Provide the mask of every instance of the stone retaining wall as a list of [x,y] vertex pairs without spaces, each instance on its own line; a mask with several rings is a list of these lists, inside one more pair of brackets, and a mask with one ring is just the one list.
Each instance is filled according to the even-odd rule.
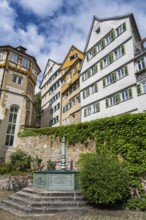
[[8,176],[2,175],[4,176],[0,176],[0,190],[12,190],[16,191],[27,186],[32,186],[32,176],[27,176],[29,175],[23,176]]
[[[58,165],[57,168],[61,167],[60,166],[61,156],[61,141],[59,137],[58,137],[43,135],[44,136],[30,137],[19,137],[17,143],[17,149],[21,149],[24,151],[25,151],[31,155],[34,156],[38,155],[39,157],[43,159],[43,162],[46,166],[47,161],[50,159],[56,161]],[[88,145],[86,147],[85,145],[81,143],[77,143],[74,145],[70,145],[66,144],[67,164],[68,170],[70,167],[70,161],[73,160],[73,165],[75,170],[76,168],[76,162],[78,161],[80,153],[84,152],[95,151],[95,145],[93,141],[89,141]]]

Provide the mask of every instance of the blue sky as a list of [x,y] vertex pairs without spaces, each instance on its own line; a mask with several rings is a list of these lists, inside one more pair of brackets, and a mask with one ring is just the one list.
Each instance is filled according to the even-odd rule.
[[87,37],[92,20],[93,15],[103,18],[108,17],[121,15],[129,13],[134,13],[142,38],[146,37],[146,4],[145,0],[111,0],[113,1],[105,0],[0,0],[0,45],[6,45],[17,46],[21,45],[27,48],[27,52],[33,56],[35,56],[42,72],[38,78],[37,92],[42,76],[43,72],[48,59],[52,59],[58,62],[62,62],[71,46],[74,45],[83,51],[86,43]]

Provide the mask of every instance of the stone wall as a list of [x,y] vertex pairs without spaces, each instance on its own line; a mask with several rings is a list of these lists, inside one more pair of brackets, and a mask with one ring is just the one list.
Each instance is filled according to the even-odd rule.
[[[33,156],[39,155],[38,156],[43,159],[43,162],[46,166],[46,164],[49,159],[53,160],[57,162],[57,169],[61,168],[60,167],[61,157],[61,141],[59,137],[50,136],[44,135],[45,136],[29,137],[19,137],[17,143],[17,149],[20,149],[28,153]],[[89,141],[89,143],[86,147],[85,145],[81,143],[77,143],[74,145],[68,145],[68,143],[66,143],[67,167],[69,170],[70,166],[70,161],[73,160],[73,166],[75,170],[76,168],[76,162],[78,161],[80,153],[83,152],[95,151],[95,144],[93,141]]]
[[0,177],[0,190],[15,190],[13,191],[17,190],[16,191],[21,189],[22,188],[29,186],[32,186],[32,176],[7,176],[3,175],[1,176]]

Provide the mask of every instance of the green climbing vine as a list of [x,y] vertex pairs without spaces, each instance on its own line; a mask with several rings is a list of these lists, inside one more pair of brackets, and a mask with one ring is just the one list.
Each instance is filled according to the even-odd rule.
[[87,145],[89,140],[93,140],[96,144],[97,153],[100,152],[106,153],[118,156],[122,160],[126,161],[128,171],[130,172],[133,183],[133,185],[137,184],[137,176],[141,174],[146,172],[146,113],[142,113],[140,114],[130,114],[99,119],[92,121],[83,123],[79,123],[74,125],[63,126],[51,128],[47,127],[48,128],[32,129],[23,129],[25,130],[18,135],[21,137],[32,136],[51,135],[62,138],[62,136],[65,136],[69,144],[73,144],[81,142]]

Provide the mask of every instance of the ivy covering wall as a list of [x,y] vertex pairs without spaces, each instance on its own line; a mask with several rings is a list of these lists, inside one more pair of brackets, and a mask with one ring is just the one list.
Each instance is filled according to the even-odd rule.
[[88,140],[90,139],[94,140],[96,144],[96,148],[97,152],[101,152],[110,154],[118,156],[119,160],[123,160],[127,163],[127,167],[133,179],[133,184],[136,184],[134,176],[140,175],[146,172],[146,113],[142,113],[140,114],[130,114],[124,115],[105,118],[83,123],[79,123],[75,125],[63,126],[51,128],[30,129],[26,129],[18,136],[24,137],[29,136],[52,135],[59,137],[65,136],[69,144],[74,144],[78,142],[81,142],[88,145]]

